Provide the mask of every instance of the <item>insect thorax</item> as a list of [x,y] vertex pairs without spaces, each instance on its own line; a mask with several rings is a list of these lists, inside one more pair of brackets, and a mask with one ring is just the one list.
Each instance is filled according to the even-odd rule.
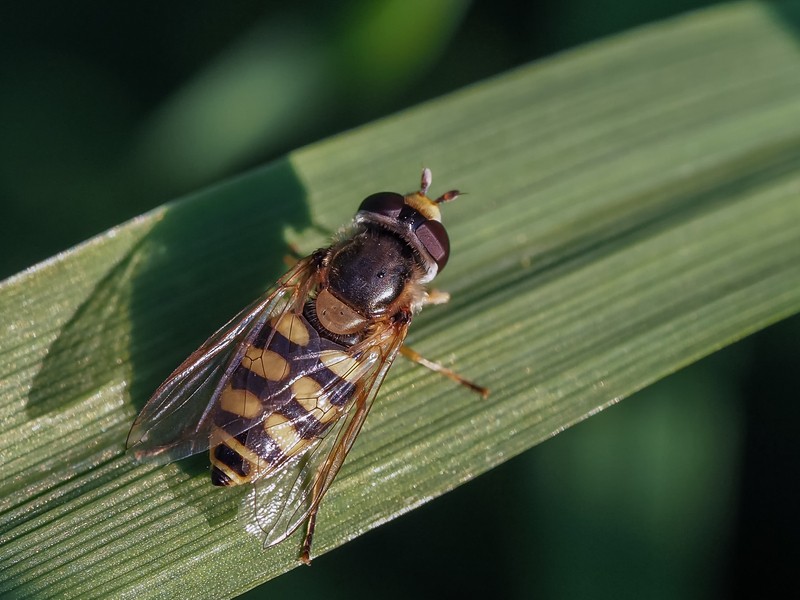
[[332,338],[338,341],[355,341],[368,326],[371,321],[390,313],[403,298],[408,286],[420,277],[421,270],[413,250],[405,240],[377,225],[361,224],[353,235],[329,249],[325,262],[327,270],[326,285],[318,294],[311,308],[312,317],[324,330],[321,334],[330,333]]

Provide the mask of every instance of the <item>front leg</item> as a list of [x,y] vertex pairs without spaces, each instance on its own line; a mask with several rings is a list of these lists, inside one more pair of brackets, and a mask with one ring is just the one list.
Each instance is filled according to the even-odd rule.
[[429,305],[427,304],[436,305],[443,304],[447,303],[450,299],[450,294],[446,292],[440,290],[434,289],[426,291],[425,295],[423,298],[423,305]]

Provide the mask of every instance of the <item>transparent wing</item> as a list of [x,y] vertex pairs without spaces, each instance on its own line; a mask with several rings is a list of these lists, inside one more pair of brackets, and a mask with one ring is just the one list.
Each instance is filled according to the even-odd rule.
[[[311,258],[306,258],[301,261],[280,280],[273,289],[242,311],[215,333],[176,369],[155,392],[134,422],[127,440],[127,448],[133,451],[138,460],[151,460],[164,463],[173,461],[208,449],[213,423],[211,418],[220,393],[242,359],[247,346],[258,334],[270,318],[278,317],[292,310],[301,310],[314,272]],[[229,430],[233,436],[253,425],[242,422],[240,431]]]
[[310,443],[297,439],[295,448],[288,448],[285,453],[288,458],[276,468],[267,468],[248,493],[246,500],[250,505],[252,520],[246,527],[249,532],[263,537],[265,547],[277,544],[293,533],[317,507],[339,471],[361,428],[384,378],[406,336],[408,325],[386,323],[362,342],[353,347],[332,367],[342,373],[342,377],[321,392],[331,398],[349,393],[349,397],[337,415],[337,419]]

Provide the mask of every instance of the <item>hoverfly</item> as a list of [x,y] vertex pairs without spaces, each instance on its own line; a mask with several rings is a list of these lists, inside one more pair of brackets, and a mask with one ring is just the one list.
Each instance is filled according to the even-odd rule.
[[488,392],[441,365],[427,360],[403,344],[413,316],[423,305],[446,302],[449,295],[425,289],[449,259],[449,238],[441,222],[439,204],[455,199],[460,192],[452,190],[431,201],[427,194],[431,181],[431,170],[423,169],[420,191],[404,195],[387,191],[370,195],[363,201],[351,225],[330,245],[298,261],[266,294],[223,326],[168,377],[141,411],[128,436],[127,445],[138,460],[174,461],[209,449],[212,481],[218,487],[254,483],[253,524],[263,533],[265,548],[283,541],[305,521],[307,526],[299,560],[308,564],[318,508],[358,434],[387,371],[399,353],[486,396]]

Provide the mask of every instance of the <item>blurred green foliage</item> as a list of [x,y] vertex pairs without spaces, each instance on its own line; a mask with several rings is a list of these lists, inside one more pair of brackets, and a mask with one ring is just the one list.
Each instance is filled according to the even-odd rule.
[[[228,9],[207,0],[141,4],[33,2],[3,5],[0,21],[0,278],[11,274],[167,200],[279,156],[288,151],[546,55],[644,23],[710,4],[701,0],[514,2],[508,1],[408,0],[284,3],[243,1]],[[759,589],[763,580],[793,588],[787,558],[797,546],[798,449],[790,428],[798,422],[795,373],[800,325],[796,317],[697,364],[431,504],[289,574],[251,592],[247,597],[357,597],[378,592],[388,598],[486,593],[496,597],[526,597],[533,587],[551,597],[712,597]]]

